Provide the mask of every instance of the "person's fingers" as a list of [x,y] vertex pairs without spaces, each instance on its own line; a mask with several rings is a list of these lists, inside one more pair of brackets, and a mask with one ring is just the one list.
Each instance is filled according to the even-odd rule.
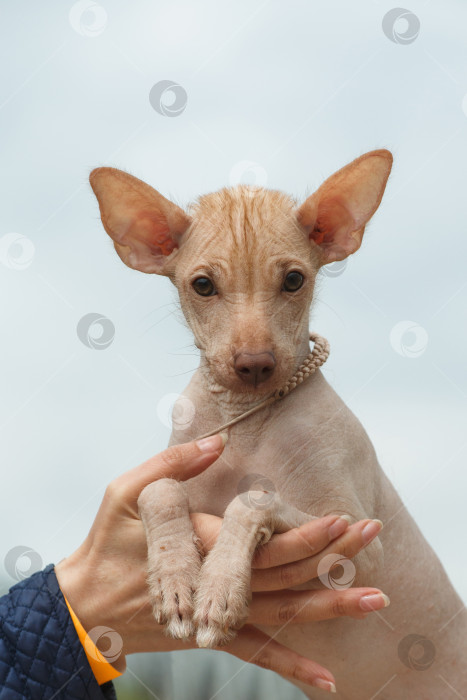
[[249,625],[245,625],[240,631],[236,638],[227,645],[219,649],[230,653],[245,661],[276,672],[285,677],[303,682],[309,685],[335,693],[335,680],[332,674],[319,664],[300,655],[275,641],[262,632]]
[[190,515],[195,532],[202,542],[205,556],[212,548],[216,541],[222,526],[223,519],[220,517],[203,513],[191,513]]
[[[338,515],[331,515],[321,518],[317,518],[299,527],[282,534],[275,534],[267,544],[259,548],[255,553],[252,567],[261,569],[283,565],[314,555],[319,552],[333,540],[342,534],[349,526],[348,520]],[[222,518],[202,513],[191,513],[191,519],[198,536],[203,542],[205,553],[208,553],[213,546],[219,534],[222,523]]]
[[263,569],[285,564],[315,555],[325,548],[328,544],[346,531],[350,523],[350,518],[336,515],[331,515],[311,520],[298,528],[294,528],[282,534],[274,534],[270,541],[256,550],[253,562],[253,568]]
[[287,588],[305,583],[317,577],[319,564],[322,559],[329,554],[338,554],[345,558],[350,559],[354,556],[378,535],[382,527],[382,522],[373,520],[363,520],[350,526],[339,538],[333,541],[317,555],[281,566],[265,569],[254,569],[252,577],[252,591],[269,591]]
[[351,559],[360,551],[370,543],[382,530],[383,524],[380,520],[365,519],[351,525],[345,533],[334,542],[331,543],[322,551],[317,559],[330,553],[335,553],[339,554],[345,558]]
[[161,478],[172,478],[182,481],[187,480],[199,474],[212,464],[221,455],[227,440],[227,433],[222,433],[207,438],[170,447],[112,481],[107,489],[128,501],[135,501],[145,486]]
[[339,591],[330,590],[298,591],[288,590],[277,592],[254,594],[250,606],[250,613],[247,621],[252,624],[277,625],[305,623],[330,619],[338,617],[347,616],[358,619],[364,618],[368,613],[382,609],[389,605],[389,598],[377,588],[352,588]]

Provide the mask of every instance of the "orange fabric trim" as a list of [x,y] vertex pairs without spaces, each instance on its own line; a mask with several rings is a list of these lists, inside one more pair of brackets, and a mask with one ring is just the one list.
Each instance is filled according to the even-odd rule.
[[82,645],[91,668],[99,685],[101,685],[123,674],[116,669],[109,663],[95,645],[91,638],[88,635],[74,612],[65,596],[64,597],[65,601],[80,641]]

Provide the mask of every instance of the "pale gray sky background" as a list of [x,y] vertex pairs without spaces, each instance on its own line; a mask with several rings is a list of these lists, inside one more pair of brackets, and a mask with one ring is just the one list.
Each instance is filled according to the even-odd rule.
[[[181,393],[197,363],[190,335],[176,312],[175,294],[167,280],[130,271],[121,263],[101,225],[97,205],[86,179],[93,166],[110,165],[128,170],[183,205],[203,193],[242,179],[303,196],[334,171],[366,151],[386,146],[396,159],[384,200],[367,231],[362,249],[344,267],[323,276],[311,326],[331,341],[332,354],[323,372],[367,428],[383,465],[463,597],[467,600],[467,567],[462,535],[467,530],[466,485],[467,372],[465,367],[467,315],[466,259],[467,255],[467,5],[460,0],[411,0],[404,17],[382,20],[395,5],[385,0],[256,1],[218,2],[121,1],[39,3],[24,1],[0,5],[0,55],[3,68],[0,89],[1,192],[0,235],[0,451],[2,467],[0,561],[18,544],[36,550],[45,563],[56,562],[79,545],[87,533],[108,481],[164,448],[170,432],[165,416],[173,394]],[[91,312],[109,318],[116,332],[106,349],[89,348],[77,337],[77,322]],[[165,80],[182,86],[180,114],[167,117],[171,94],[165,92],[159,113],[148,100],[151,87]],[[4,575],[4,589],[14,581]]]

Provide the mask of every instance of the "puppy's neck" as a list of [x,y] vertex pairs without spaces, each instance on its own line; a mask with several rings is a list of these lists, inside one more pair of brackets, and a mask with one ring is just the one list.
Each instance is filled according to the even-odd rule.
[[[200,365],[192,379],[186,392],[190,399],[194,401],[196,408],[196,415],[195,426],[198,434],[219,428],[226,423],[261,404],[272,396],[279,386],[274,386],[268,391],[262,390],[261,385],[256,389],[251,389],[246,385],[237,391],[228,388],[220,384],[213,376],[207,363],[201,353]],[[250,431],[256,424],[262,427],[269,417],[274,411],[274,405],[271,404],[258,412],[256,416],[248,417],[248,427]],[[291,376],[298,369],[309,352],[309,340],[306,336],[299,344]],[[242,423],[240,422],[235,430],[241,429]],[[310,383],[311,379],[306,379],[306,383]]]
[[249,389],[245,384],[245,389],[241,391],[235,391],[220,384],[216,381],[202,357],[200,365],[196,373],[197,383],[205,401],[218,413],[222,422],[227,422],[241,413],[247,411],[261,403],[275,392],[273,388],[270,392],[258,391],[254,389]]

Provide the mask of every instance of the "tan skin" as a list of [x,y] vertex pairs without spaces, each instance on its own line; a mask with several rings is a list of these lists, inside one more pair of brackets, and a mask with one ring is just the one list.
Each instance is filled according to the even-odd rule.
[[[193,639],[186,642],[166,637],[163,626],[157,624],[153,618],[145,580],[147,553],[145,533],[137,512],[137,498],[146,485],[160,478],[169,477],[184,481],[204,471],[219,457],[223,449],[223,439],[218,435],[210,450],[204,453],[196,441],[172,447],[113,480],[106,490],[103,500],[87,538],[74,553],[56,565],[55,570],[61,588],[87,632],[99,625],[110,627],[120,635],[123,647],[113,666],[122,671],[126,668],[125,656],[136,652],[167,651],[195,647]],[[290,588],[317,577],[317,565],[321,557],[332,552],[353,558],[371,539],[365,542],[361,531],[372,521],[366,520],[350,525],[336,514],[312,520],[303,526],[277,535],[257,551],[253,565],[251,588],[253,593],[248,621],[229,644],[221,649],[244,660],[273,670],[284,676],[333,691],[334,678],[328,670],[288,649],[257,629],[254,625],[279,625],[315,621],[345,616],[361,619],[372,611],[384,608],[385,602],[380,590],[373,588],[352,588],[345,590],[317,590],[295,591]],[[206,553],[213,546],[221,526],[221,518],[195,512],[191,517]],[[373,524],[371,536],[375,537],[381,527]]]

